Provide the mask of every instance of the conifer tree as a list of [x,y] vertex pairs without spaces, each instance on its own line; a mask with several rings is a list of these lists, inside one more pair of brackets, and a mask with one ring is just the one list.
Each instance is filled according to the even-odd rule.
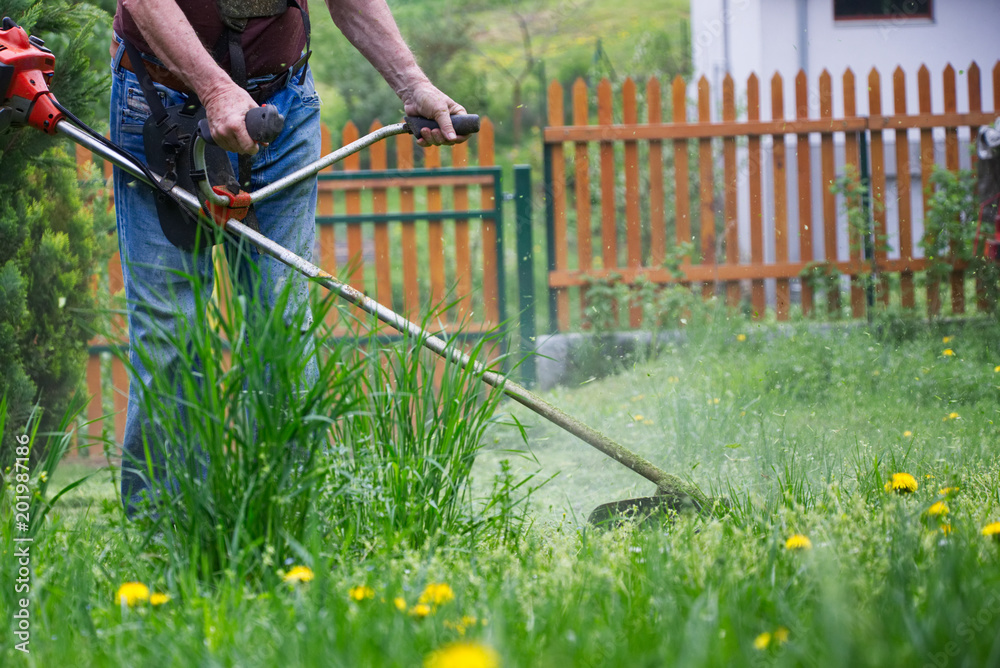
[[[8,413],[0,450],[0,462],[9,459],[14,436],[23,432],[33,405],[42,407],[42,430],[54,429],[74,392],[80,388],[94,314],[91,276],[106,259],[97,249],[107,249],[108,217],[101,206],[98,215],[86,204],[77,180],[71,143],[67,139],[49,136],[28,127],[0,132],[0,351],[0,396],[7,397]],[[106,116],[107,60],[96,62],[102,47],[106,55],[111,18],[105,10],[94,5],[63,0],[9,0],[2,11],[31,34],[41,37],[56,56],[56,69],[51,88],[57,99],[88,123],[97,115]]]

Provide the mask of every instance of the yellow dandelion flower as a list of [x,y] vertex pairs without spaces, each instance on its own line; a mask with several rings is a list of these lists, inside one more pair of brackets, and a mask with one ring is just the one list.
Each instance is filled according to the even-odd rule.
[[940,516],[947,515],[950,511],[947,505],[942,501],[938,501],[930,506],[925,513],[930,516]]
[[301,582],[311,582],[314,578],[314,573],[309,567],[300,565],[294,567],[283,576],[284,582],[295,584]]
[[454,594],[452,589],[447,583],[430,583],[425,588],[418,600],[419,603],[425,603],[437,606],[448,602],[454,599]]
[[713,398],[712,403],[713,401],[713,404],[717,405],[721,402],[720,398]]
[[487,645],[474,642],[456,642],[431,652],[424,660],[424,668],[499,668],[500,664],[499,656],[496,651]]
[[139,603],[148,601],[150,594],[149,588],[145,584],[138,582],[126,582],[121,585],[117,592],[115,599],[116,604],[121,605],[123,601],[127,606],[131,607]]
[[464,636],[466,632],[466,626],[458,622],[453,622],[449,620],[443,621],[443,627],[454,630],[461,636]]
[[951,412],[947,417],[947,419],[952,420],[957,419],[961,416],[956,412]]
[[951,496],[958,493],[960,488],[957,486],[950,486],[948,487],[944,487],[938,490],[938,494],[942,496]]
[[455,630],[460,636],[464,636],[468,628],[476,625],[478,620],[475,616],[467,615],[463,615],[460,621],[454,622],[447,620],[443,623],[444,627]]
[[433,611],[429,605],[422,603],[418,603],[409,610],[409,614],[417,618],[421,619],[426,617]]
[[1000,365],[998,365],[994,367],[994,373],[1000,373]]
[[401,612],[406,610],[407,606],[405,599],[402,597],[395,597],[393,602],[396,608]]
[[944,336],[942,339],[942,344],[946,344],[950,343],[953,339],[953,337],[951,336]]
[[908,430],[907,430],[903,432],[903,437],[906,438],[912,437],[912,431]]
[[982,535],[987,537],[991,537],[997,540],[1000,540],[1000,522],[995,522],[985,526],[982,530]]
[[761,651],[765,650],[769,647],[771,640],[771,632],[763,632],[754,639],[753,644],[754,648]]
[[943,356],[950,357],[955,355],[954,351],[952,349],[948,348],[949,349],[945,349],[942,353]]
[[918,484],[915,478],[911,475],[907,473],[894,473],[889,481],[885,483],[884,488],[886,492],[894,491],[900,494],[906,494],[914,492],[918,489]]
[[948,536],[952,533],[952,526],[947,523],[942,523],[939,527],[939,529],[943,535]]
[[785,544],[786,550],[808,550],[812,548],[811,540],[806,536],[802,534],[794,534],[787,539]]
[[171,597],[167,594],[157,592],[150,595],[149,599],[150,605],[157,606],[165,604],[171,600]]
[[360,585],[351,588],[349,591],[349,597],[353,600],[359,602],[368,599],[373,599],[375,595],[374,589],[366,585]]
[[789,631],[786,627],[780,626],[773,632],[773,638],[779,645],[783,644],[787,642],[789,637]]
[[741,333],[736,336],[737,341],[741,342],[745,342],[747,340],[747,336],[745,334]]
[[635,414],[637,415],[632,416],[634,421],[639,422],[643,420],[644,416],[640,414]]

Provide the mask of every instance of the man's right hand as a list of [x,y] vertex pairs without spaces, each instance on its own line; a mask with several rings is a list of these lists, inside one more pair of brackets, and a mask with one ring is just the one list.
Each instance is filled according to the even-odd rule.
[[247,133],[245,125],[246,112],[258,106],[247,93],[234,83],[227,73],[223,71],[204,47],[195,31],[175,0],[123,0],[122,5],[131,16],[151,49],[170,71],[180,77],[198,96],[205,108],[212,136],[216,143],[226,151],[254,155],[258,149]]
[[247,92],[231,81],[215,86],[209,93],[201,98],[205,109],[213,140],[223,149],[230,152],[253,155],[257,153],[258,147],[246,131],[245,117],[248,110],[259,107]]

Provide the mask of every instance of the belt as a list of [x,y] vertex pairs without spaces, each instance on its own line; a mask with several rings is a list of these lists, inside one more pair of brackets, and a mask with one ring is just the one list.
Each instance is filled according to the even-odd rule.
[[[144,59],[143,64],[151,80],[155,82],[182,93],[189,94],[194,93],[178,76],[169,71],[166,67]],[[124,49],[124,45],[116,40],[112,41],[111,53],[113,60],[117,55],[117,51],[122,51],[121,58],[119,62],[122,68],[131,72],[135,73],[128,54]]]
[[[247,91],[257,104],[262,104],[272,95],[285,87],[290,77],[303,69],[306,65],[311,52],[308,52],[289,68],[275,75],[267,75],[250,79]],[[176,75],[162,65],[143,59],[143,63],[152,81],[187,95],[193,94],[192,90]],[[121,67],[131,72],[136,73],[122,43],[115,40],[112,44],[111,52],[113,59],[117,54],[118,49],[122,51],[120,62]]]

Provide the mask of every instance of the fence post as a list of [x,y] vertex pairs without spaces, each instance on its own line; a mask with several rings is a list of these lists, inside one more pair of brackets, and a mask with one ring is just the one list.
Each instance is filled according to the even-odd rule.
[[[555,250],[555,204],[553,194],[553,167],[552,146],[546,142],[543,147],[544,190],[546,214],[547,271],[552,272],[556,269]],[[549,331],[554,334],[559,332],[559,307],[556,295],[556,290],[550,286],[548,290],[549,324]]]
[[532,225],[531,169],[529,165],[514,165],[514,171],[516,214],[516,241],[517,255],[521,353],[523,357],[520,367],[523,381],[528,386],[535,385],[536,375],[534,354],[536,335],[533,242]]
[[[868,157],[868,139],[867,130],[863,130],[858,133],[860,182],[862,186],[861,203],[865,224],[864,236],[861,240],[860,258],[862,262],[867,262],[876,257],[875,253],[876,243],[874,238],[875,232],[871,213],[872,186]],[[875,276],[870,275],[865,282],[867,320],[871,321],[875,301],[874,286]]]

